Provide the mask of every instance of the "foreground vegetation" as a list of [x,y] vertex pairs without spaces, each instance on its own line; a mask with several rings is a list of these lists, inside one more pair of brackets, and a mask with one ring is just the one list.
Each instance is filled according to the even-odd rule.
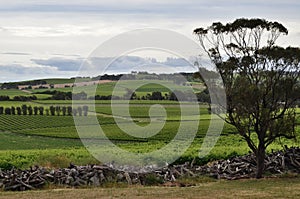
[[282,178],[269,178],[257,180],[256,179],[231,181],[216,181],[205,177],[194,179],[182,179],[181,181],[187,184],[193,184],[196,186],[182,188],[180,187],[150,187],[132,186],[116,184],[107,184],[105,188],[72,189],[67,189],[63,187],[48,187],[55,189],[47,190],[31,191],[18,193],[12,192],[0,192],[0,198],[12,199],[16,198],[23,199],[37,199],[42,198],[46,199],[59,198],[69,199],[78,198],[86,199],[93,198],[128,198],[132,199],[147,198],[170,198],[174,199],[179,198],[204,199],[213,198],[220,198],[224,199],[229,198],[262,198],[266,199],[281,198],[298,198],[300,194],[300,177],[289,177],[287,176]]

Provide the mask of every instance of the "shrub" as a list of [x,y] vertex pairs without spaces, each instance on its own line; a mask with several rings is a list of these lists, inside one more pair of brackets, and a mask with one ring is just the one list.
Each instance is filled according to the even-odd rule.
[[5,114],[7,115],[11,115],[11,109],[7,107],[6,109],[5,107]]

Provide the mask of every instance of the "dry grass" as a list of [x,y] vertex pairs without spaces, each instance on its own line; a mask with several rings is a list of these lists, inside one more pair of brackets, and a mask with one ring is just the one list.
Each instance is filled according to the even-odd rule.
[[189,187],[151,187],[133,186],[125,188],[99,188],[77,189],[53,189],[36,191],[20,192],[0,192],[0,198],[13,199],[17,198],[20,199],[61,199],[59,198],[68,199],[74,199],[78,198],[82,199],[99,198],[120,198],[141,199],[158,198],[162,199],[169,198],[175,199],[184,198],[191,198],[189,199],[198,198],[210,198],[223,198],[221,199],[231,198],[300,198],[300,177],[290,178],[286,177],[284,178],[273,178],[257,180],[256,179],[231,181],[223,181],[208,182],[197,184],[197,186]]

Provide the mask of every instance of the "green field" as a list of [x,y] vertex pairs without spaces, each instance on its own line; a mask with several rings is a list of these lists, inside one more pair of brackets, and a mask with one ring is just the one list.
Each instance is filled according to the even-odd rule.
[[[234,134],[235,130],[232,126],[226,124],[218,141],[208,156],[202,159],[198,158],[199,151],[209,125],[214,118],[210,119],[206,105],[199,105],[200,115],[182,115],[178,102],[160,104],[166,109],[167,117],[163,118],[159,115],[152,115],[152,122],[153,128],[159,127],[164,122],[163,128],[155,135],[148,138],[140,138],[131,136],[126,133],[116,124],[112,114],[111,105],[106,101],[102,102],[98,101],[96,104],[96,113],[90,112],[88,117],[76,117],[80,128],[86,132],[80,137],[84,138],[104,140],[107,138],[121,148],[134,153],[146,153],[160,149],[165,146],[173,139],[177,132],[181,120],[186,136],[190,136],[190,128],[195,122],[199,120],[199,124],[197,133],[193,143],[177,162],[182,163],[186,161],[191,161],[195,158],[200,165],[209,161],[231,157],[237,155],[247,154],[249,150],[245,142],[238,136]],[[68,161],[82,164],[86,164],[94,160],[81,143],[72,116],[46,116],[34,115],[30,116],[16,115],[0,115],[0,155],[2,160],[0,167],[8,167],[13,166],[25,168],[35,163],[46,164],[41,159],[53,152],[59,154],[60,160],[53,160],[57,165],[61,161],[62,166]],[[128,131],[135,130],[131,123],[132,119],[134,123],[140,126],[146,126],[150,124],[149,111],[154,102],[145,100],[143,105],[141,101],[132,102],[129,109],[132,118],[127,117],[125,113],[126,105],[121,102],[115,105],[120,112],[118,119]],[[27,105],[49,106],[55,104],[66,103],[63,105],[70,105],[70,102],[62,101],[40,101],[36,102],[26,102]],[[95,114],[101,127],[104,131],[106,137],[96,135],[93,131],[95,124],[88,118],[93,118]],[[2,102],[2,106],[21,105],[23,102]],[[290,140],[283,143],[291,146],[299,146],[298,142]],[[281,149],[282,147],[280,143],[275,143],[268,149]],[[187,111],[194,108],[190,104],[186,103],[182,106]],[[114,152],[103,148],[102,153],[112,153]],[[88,101],[78,101],[78,104],[84,104]],[[68,153],[75,151],[71,157]],[[11,160],[15,157],[14,161]]]
[[[32,94],[31,91],[26,92],[18,89],[0,89],[0,96],[9,96],[11,100],[12,99],[16,96],[31,96],[35,95],[36,96],[38,100],[43,100],[48,98],[52,96],[51,95],[45,94]],[[16,103],[18,103],[17,101]]]
[[[199,111],[189,102],[180,103],[175,101],[130,100],[129,111],[125,100],[95,100],[74,100],[42,100],[50,95],[36,94],[39,99],[31,102],[1,101],[0,106],[4,107],[21,106],[25,104],[32,107],[41,106],[48,110],[50,106],[69,106],[73,105],[79,106],[88,105],[90,109],[89,116],[84,117],[35,115],[0,115],[0,167],[7,168],[14,167],[27,168],[33,164],[50,165],[64,165],[68,162],[73,162],[77,164],[86,164],[95,161],[82,144],[75,126],[74,118],[78,129],[82,129],[80,136],[83,139],[99,141],[104,144],[108,139],[122,149],[139,154],[146,154],[163,148],[174,139],[180,127],[184,130],[177,148],[185,147],[180,142],[191,136],[195,123],[199,122],[193,143],[176,162],[181,163],[195,159],[197,163],[202,164],[215,160],[248,153],[249,149],[241,137],[235,134],[235,127],[225,124],[218,141],[209,154],[203,158],[199,158],[199,152],[211,122],[217,121],[217,116],[211,116],[208,112],[208,104],[199,104]],[[110,95],[117,82],[110,82],[97,86],[86,86],[75,89],[82,90],[90,95],[96,90],[96,94],[103,95]],[[169,92],[168,87],[162,87],[159,83],[172,86],[172,82],[162,81],[157,81],[140,87],[135,91],[140,96],[154,91]],[[157,133],[146,138],[133,136],[128,134],[136,131],[137,127],[147,127],[151,124],[151,130],[157,129]],[[128,81],[124,80],[115,95],[123,96],[126,92],[126,88],[134,88],[136,83],[143,83],[143,80]],[[23,94],[31,95],[19,90],[0,90],[10,96]],[[300,146],[299,142],[291,140],[280,140],[288,146]],[[282,148],[280,141],[270,145],[269,150]],[[103,147],[100,153],[111,154],[115,152]],[[193,83],[196,91],[202,90],[202,85],[198,83]],[[50,79],[55,83],[66,83],[64,79]],[[100,135],[95,133],[100,124],[104,134]],[[54,90],[71,91],[74,88],[63,88]],[[188,87],[174,86],[179,89],[188,89]],[[32,92],[44,91],[47,89],[39,89]],[[91,110],[95,102],[95,113]],[[51,157],[47,163],[42,160]],[[166,154],[172,154],[172,151],[165,151]],[[59,154],[57,160],[54,154]],[[129,159],[125,155],[122,159]],[[111,112],[114,107],[114,114]],[[154,158],[164,158],[159,156]],[[116,121],[121,125],[119,127]],[[149,133],[141,131],[140,133]],[[165,112],[166,116],[161,113]]]
[[[75,82],[75,80],[73,77],[72,79],[68,78],[51,78],[47,79],[40,79],[46,81],[48,85],[49,84],[58,84],[73,83]],[[78,78],[77,77],[76,82],[84,82],[89,81],[92,79],[88,78]]]
[[0,89],[0,95],[3,96],[8,96],[12,98],[15,96],[30,96],[31,94],[18,89]]

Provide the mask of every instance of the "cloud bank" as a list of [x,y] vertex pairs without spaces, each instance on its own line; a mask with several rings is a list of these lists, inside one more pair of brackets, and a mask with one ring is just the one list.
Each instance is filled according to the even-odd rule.
[[[246,0],[242,1],[228,0],[214,0],[210,1],[204,0],[170,0],[166,1],[156,0],[92,0],[88,1],[84,0],[69,1],[65,0],[1,0],[0,5],[0,71],[4,74],[0,78],[0,82],[30,79],[44,77],[70,77],[75,75],[81,64],[98,45],[114,36],[127,31],[152,27],[172,30],[180,33],[196,41],[196,39],[192,33],[193,29],[201,26],[205,27],[215,21],[227,22],[242,17],[252,18],[256,17],[277,21],[284,24],[289,30],[290,34],[279,41],[278,45],[293,46],[300,46],[300,0],[289,0],[285,1],[279,0]],[[167,65],[177,70],[191,70],[183,60],[173,59],[166,59],[162,61],[155,56],[152,61],[144,57],[126,57],[115,62],[111,67],[116,72],[123,72],[135,67],[150,64],[157,66]],[[99,64],[106,62],[105,58],[96,59],[91,62]]]

